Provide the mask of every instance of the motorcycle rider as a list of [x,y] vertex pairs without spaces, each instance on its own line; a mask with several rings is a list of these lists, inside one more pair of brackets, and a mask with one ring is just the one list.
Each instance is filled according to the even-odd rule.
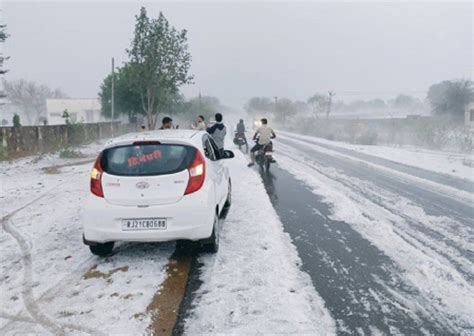
[[257,129],[255,134],[252,139],[256,141],[256,144],[252,147],[250,156],[251,160],[247,167],[252,167],[255,163],[256,158],[255,157],[255,153],[259,150],[263,148],[272,142],[270,141],[276,137],[274,130],[268,126],[268,121],[266,118],[262,118],[261,121],[262,125]]
[[246,130],[243,119],[240,119],[239,123],[237,125],[235,134],[234,143],[238,143],[237,142],[239,138],[243,139],[247,144],[246,136],[245,134]]
[[240,119],[239,123],[237,125],[236,130],[238,134],[245,135],[246,130],[243,119]]

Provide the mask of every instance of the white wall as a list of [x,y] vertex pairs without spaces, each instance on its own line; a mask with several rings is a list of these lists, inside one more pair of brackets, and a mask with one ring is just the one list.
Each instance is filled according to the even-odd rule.
[[65,119],[61,117],[66,109],[70,119],[72,122],[95,123],[105,120],[101,114],[101,104],[99,99],[47,99],[46,103],[47,105],[47,116],[49,125],[65,124]]

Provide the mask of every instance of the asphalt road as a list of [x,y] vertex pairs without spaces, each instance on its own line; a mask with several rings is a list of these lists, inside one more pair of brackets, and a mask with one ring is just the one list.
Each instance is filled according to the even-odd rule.
[[[426,333],[448,335],[466,331],[471,328],[454,321],[449,313],[441,310],[403,276],[405,266],[393,260],[368,240],[352,226],[344,221],[333,220],[331,205],[309,187],[276,163],[269,173],[261,173],[268,194],[287,231],[293,239],[303,263],[302,268],[311,276],[315,288],[336,320],[339,334],[372,334],[378,331],[389,334],[415,334]],[[393,231],[433,256],[443,258],[470,283],[473,279],[472,262],[474,254],[450,232],[460,232],[471,237],[473,232],[473,208],[469,203],[439,192],[427,186],[357,161],[324,152],[297,142],[287,135],[284,139],[279,138],[276,142],[276,157],[288,156],[306,168],[330,178],[382,210],[402,220],[393,222]],[[472,191],[472,186],[456,179],[372,157],[365,157],[343,150],[343,154],[366,160],[404,173],[465,191]],[[406,213],[387,197],[387,193],[407,200],[430,216],[449,219],[443,229],[429,225],[410,213]],[[329,148],[341,152],[339,148]],[[368,211],[367,216],[375,216]]]

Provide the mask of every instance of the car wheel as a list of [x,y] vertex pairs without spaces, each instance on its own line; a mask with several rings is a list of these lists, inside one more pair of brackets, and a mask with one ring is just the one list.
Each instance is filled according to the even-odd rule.
[[92,245],[89,246],[91,252],[95,255],[104,257],[110,255],[112,251],[114,246],[114,242],[108,242],[106,243],[100,243]]
[[217,253],[217,252],[219,248],[219,236],[217,232],[218,218],[217,213],[214,217],[214,221],[212,233],[210,237],[206,239],[204,239],[201,243],[202,247],[202,251],[208,253]]

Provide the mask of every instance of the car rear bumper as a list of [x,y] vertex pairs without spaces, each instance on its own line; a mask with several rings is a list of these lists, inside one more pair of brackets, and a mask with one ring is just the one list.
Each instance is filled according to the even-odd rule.
[[[178,203],[166,205],[160,205],[144,207],[112,205],[103,199],[90,195],[83,215],[84,240],[92,244],[112,241],[157,242],[183,239],[188,240],[198,240],[211,237],[215,207],[204,197],[198,192],[184,197]],[[167,218],[167,227],[163,230],[148,230],[126,231],[122,230],[122,220],[131,218]]]

